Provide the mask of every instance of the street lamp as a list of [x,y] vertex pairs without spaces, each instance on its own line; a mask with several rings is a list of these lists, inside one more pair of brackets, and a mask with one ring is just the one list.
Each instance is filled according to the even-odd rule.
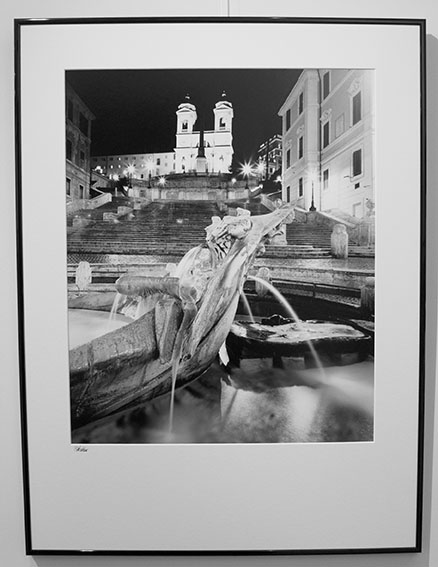
[[245,189],[249,189],[248,181],[248,177],[250,176],[252,172],[252,168],[250,164],[246,162],[247,163],[244,163],[241,169],[241,171],[246,180]]
[[146,162],[146,166],[148,173],[148,188],[151,188],[151,183],[152,171],[154,167],[153,161],[149,160]]
[[314,202],[314,189],[315,175],[314,173],[310,175],[311,185],[312,189],[311,196],[311,206],[309,207],[309,211],[316,211],[316,208]]
[[129,182],[127,187],[132,188],[132,177],[135,172],[135,168],[133,164],[129,164],[127,168],[128,178]]
[[260,180],[263,180],[263,176],[265,171],[265,167],[263,162],[261,161],[260,161],[257,166],[256,170],[260,177]]

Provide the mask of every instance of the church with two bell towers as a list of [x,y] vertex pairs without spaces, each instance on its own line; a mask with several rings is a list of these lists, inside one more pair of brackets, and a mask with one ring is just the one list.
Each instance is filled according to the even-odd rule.
[[[175,173],[187,173],[195,171],[199,173],[228,173],[231,166],[233,154],[232,135],[233,106],[227,99],[224,91],[221,98],[215,105],[213,109],[214,117],[214,130],[204,130],[202,124],[199,130],[195,131],[194,127],[197,121],[197,113],[195,105],[191,101],[189,95],[186,96],[184,102],[179,105],[176,112],[177,118],[177,123],[175,157]],[[198,153],[203,153],[206,161],[200,162]],[[205,171],[201,170],[205,165]]]
[[112,179],[117,179],[128,174],[134,179],[144,179],[175,174],[195,174],[214,175],[230,173],[233,155],[233,144],[232,125],[234,113],[232,104],[228,99],[225,91],[213,107],[214,120],[214,130],[204,130],[204,116],[198,116],[197,109],[188,94],[176,110],[176,143],[173,151],[156,153],[126,154],[106,156],[96,156],[91,158],[92,169]]

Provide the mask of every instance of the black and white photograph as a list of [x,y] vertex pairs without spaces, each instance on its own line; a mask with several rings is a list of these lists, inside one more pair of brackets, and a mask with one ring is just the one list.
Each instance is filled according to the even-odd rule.
[[16,227],[20,421],[26,554],[43,555],[308,555],[421,552],[423,541],[423,459],[427,408],[433,382],[427,381],[425,261],[426,181],[425,94],[425,21],[399,19],[250,17],[103,17],[15,21]]
[[374,70],[361,68],[293,69],[184,69],[66,70],[65,79],[66,210],[71,441],[76,444],[311,443],[374,442],[374,380],[375,200],[375,119]]

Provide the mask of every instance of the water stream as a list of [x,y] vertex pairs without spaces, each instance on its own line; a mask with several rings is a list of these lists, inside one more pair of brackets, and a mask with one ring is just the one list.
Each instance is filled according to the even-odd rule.
[[[294,321],[302,332],[306,333],[306,329],[302,324],[302,322],[290,304],[282,294],[269,282],[256,276],[250,276],[247,278],[257,282],[271,292],[271,293],[279,302]],[[319,369],[322,378],[325,379],[325,373],[324,368],[311,340],[305,340],[313,357],[317,368]]]
[[246,295],[242,289],[242,291],[240,295],[246,311],[248,316],[249,316],[251,323],[255,323],[255,319],[252,312],[249,302]]

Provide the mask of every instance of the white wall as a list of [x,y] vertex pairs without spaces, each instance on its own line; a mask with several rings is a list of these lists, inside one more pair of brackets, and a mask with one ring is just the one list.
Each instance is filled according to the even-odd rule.
[[[249,566],[284,565],[295,567],[437,567],[438,561],[438,426],[433,427],[433,415],[438,406],[433,383],[436,375],[437,278],[438,266],[437,256],[438,226],[435,219],[438,211],[438,195],[435,188],[438,177],[438,61],[438,8],[435,0],[369,0],[365,2],[352,2],[348,0],[313,0],[312,4],[291,0],[195,0],[161,0],[154,3],[141,0],[125,0],[122,5],[118,0],[76,0],[72,2],[61,2],[57,0],[3,0],[0,9],[0,78],[2,83],[0,114],[0,154],[8,167],[3,167],[2,187],[0,199],[2,216],[0,221],[2,275],[0,279],[0,290],[2,299],[1,332],[0,445],[1,449],[0,488],[0,565],[7,567],[20,567],[36,565],[40,567],[112,566],[161,565],[191,566],[230,565]],[[429,191],[428,198],[428,285],[427,392],[425,486],[424,552],[420,554],[362,556],[227,558],[189,558],[45,557],[29,558],[24,556],[24,542],[18,383],[15,256],[14,185],[13,46],[13,17],[72,17],[178,15],[226,15],[229,7],[231,15],[358,17],[411,17],[428,19],[428,137],[430,162],[428,168]],[[49,263],[41,250],[41,264]],[[400,109],[401,117],[405,109]]]

